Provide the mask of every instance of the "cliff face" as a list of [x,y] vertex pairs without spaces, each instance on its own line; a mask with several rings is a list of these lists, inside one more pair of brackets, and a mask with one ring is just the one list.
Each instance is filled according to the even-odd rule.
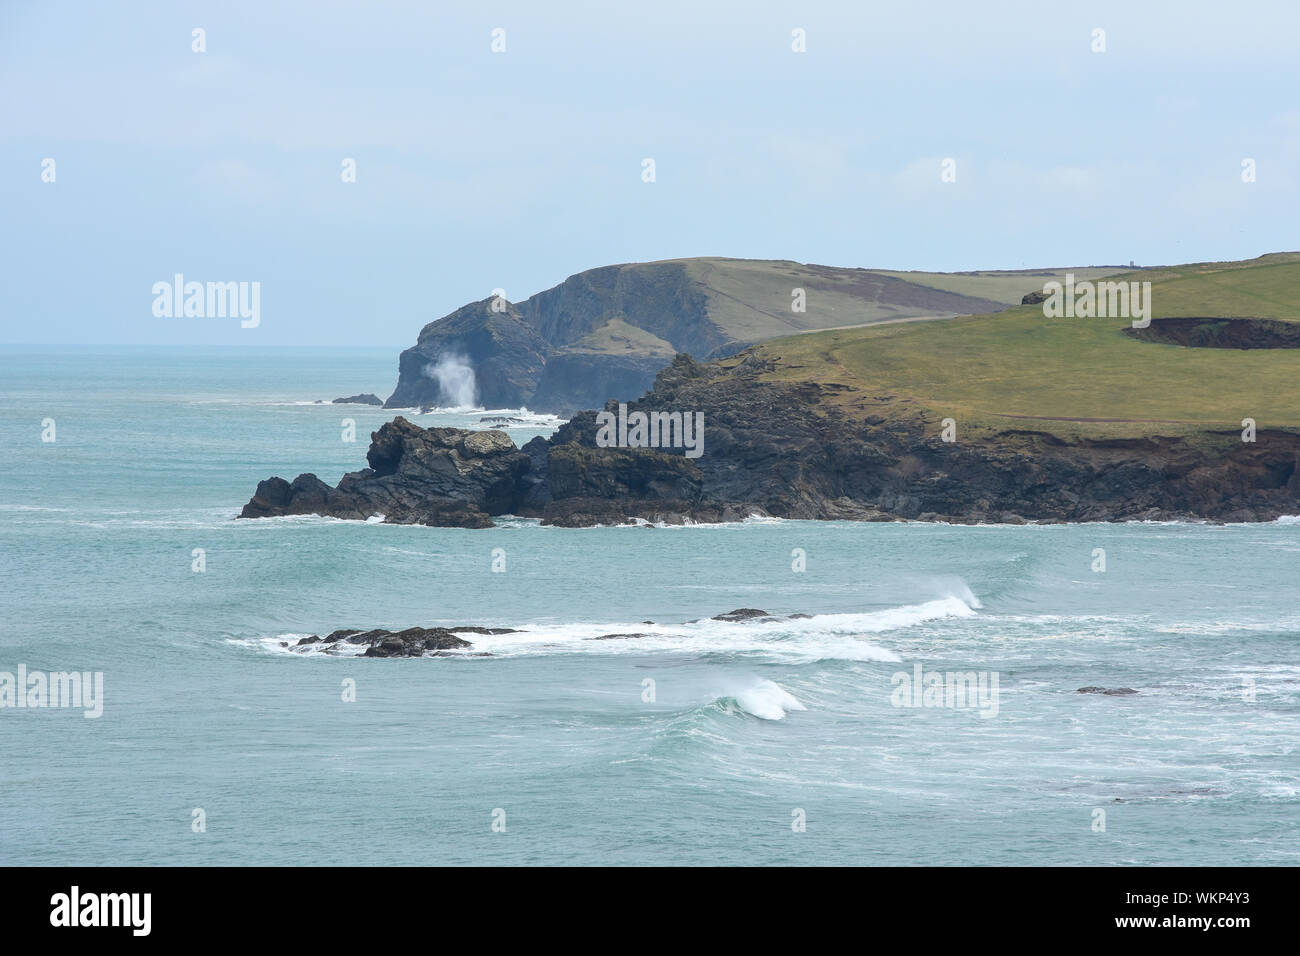
[[[529,407],[535,410],[565,413],[603,403],[609,396],[633,397],[643,393],[653,381],[654,373],[678,350],[707,354],[730,343],[728,337],[707,319],[704,295],[694,287],[681,264],[651,264],[642,266],[612,266],[584,272],[519,304],[499,302],[494,311],[492,298],[471,304],[423,328],[416,345],[400,355],[398,384],[386,408],[457,404],[432,371],[445,359],[464,359],[474,371],[478,400],[484,407]],[[601,340],[600,334],[613,321],[650,333],[645,344]]]
[[655,354],[646,356],[632,355],[613,355],[575,351],[559,351],[550,356],[535,392],[527,403],[529,407],[542,410],[557,409],[569,410],[601,407],[610,396],[642,395],[651,388],[658,372],[672,357]]
[[705,419],[703,455],[688,459],[680,449],[597,447],[597,413],[581,412],[548,440],[537,438],[518,450],[504,433],[420,428],[399,417],[373,434],[368,469],[346,476],[334,490],[311,475],[263,481],[241,517],[312,513],[358,518],[384,513],[389,521],[470,527],[490,527],[490,516],[509,513],[542,517],[546,523],[575,526],[623,523],[634,518],[667,522],[737,520],[756,513],[789,518],[873,520],[912,519],[964,522],[1079,521],[1199,518],[1228,521],[1266,520],[1300,512],[1300,435],[1287,430],[1260,430],[1255,443],[1243,443],[1237,430],[1207,431],[1181,437],[1073,440],[1019,427],[963,442],[944,442],[924,414],[887,416],[847,414],[842,385],[765,380],[770,365],[751,352],[739,361],[704,366],[681,354],[658,375],[653,389],[627,410],[701,412]]
[[511,306],[503,312],[494,311],[489,299],[465,306],[440,321],[424,326],[416,346],[403,352],[399,358],[399,384],[384,406],[391,408],[414,407],[428,404],[448,406],[459,404],[458,397],[448,393],[435,374],[440,362],[464,362],[474,370],[478,402],[489,408],[522,407],[536,391],[552,346],[530,326],[523,322],[518,310]]
[[532,297],[519,305],[520,318],[544,339],[561,348],[578,342],[616,317],[663,340],[683,352],[703,355],[732,341],[726,332],[708,319],[706,287],[694,280],[683,262],[607,266],[578,274],[553,288]]

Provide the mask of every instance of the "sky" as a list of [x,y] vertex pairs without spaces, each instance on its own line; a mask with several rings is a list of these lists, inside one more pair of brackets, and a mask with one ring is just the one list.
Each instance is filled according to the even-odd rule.
[[[714,2],[591,3],[77,2],[0,2],[0,343],[410,346],[422,325],[499,288],[516,301],[601,264],[696,256],[769,258],[868,268],[955,270],[1235,259],[1300,248],[1300,85],[1296,81],[1300,4],[1175,2]],[[189,282],[259,282],[260,312],[256,328],[229,317],[156,316],[154,285],[179,273]],[[344,161],[355,161],[355,182],[344,181]]]

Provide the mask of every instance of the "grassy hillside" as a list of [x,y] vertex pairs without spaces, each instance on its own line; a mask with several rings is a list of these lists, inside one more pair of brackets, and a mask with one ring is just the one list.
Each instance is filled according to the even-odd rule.
[[951,273],[876,270],[878,274],[897,278],[911,283],[970,296],[976,296],[995,301],[1005,306],[1018,305],[1027,293],[1041,290],[1044,283],[1054,280],[1063,282],[1067,271],[1079,279],[1093,280],[1129,271],[1126,267],[1106,266],[1020,271],[986,271]]
[[[1028,292],[1040,289],[1046,280],[1064,277],[1066,270],[1039,270],[1022,272],[938,273],[908,273],[804,264],[788,261],[697,258],[672,261],[682,264],[695,285],[707,297],[707,318],[735,342],[752,343],[794,333],[925,317],[947,317],[991,312],[1016,303]],[[1117,268],[1073,269],[1077,276],[1113,275]],[[806,311],[792,311],[792,290],[804,289]]]
[[616,316],[567,348],[571,351],[578,351],[596,354],[623,355],[635,354],[655,355],[670,361],[676,351],[671,344],[649,332],[631,325]]
[[[1139,341],[1124,333],[1125,319],[1045,318],[1040,306],[1018,306],[1002,312],[933,322],[892,324],[790,337],[765,343],[759,353],[777,363],[769,378],[790,381],[809,379],[848,386],[836,402],[861,414],[902,415],[924,410],[929,418],[953,417],[968,431],[1030,427],[1067,436],[1175,434],[1203,431],[1208,426],[1236,429],[1244,417],[1254,418],[1260,428],[1300,426],[1300,349],[1237,350],[1187,347]],[[1152,282],[1153,316],[1256,317],[1300,321],[1300,254],[1286,253],[1238,263],[1206,263],[1133,273],[1131,279]]]
[[1238,262],[1200,263],[1128,274],[1115,279],[1152,281],[1154,314],[1158,316],[1210,316],[1300,319],[1300,253],[1278,253]]

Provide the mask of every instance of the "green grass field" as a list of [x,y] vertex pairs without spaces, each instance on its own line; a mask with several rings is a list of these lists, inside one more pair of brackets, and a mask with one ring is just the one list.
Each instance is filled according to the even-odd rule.
[[[779,365],[768,378],[791,381],[810,379],[853,386],[835,403],[875,414],[910,414],[919,407],[931,418],[951,417],[977,431],[1026,427],[1067,436],[1181,434],[1205,430],[1206,426],[1239,429],[1242,418],[1254,418],[1259,428],[1300,427],[1300,349],[1235,350],[1185,347],[1139,341],[1123,333],[1127,320],[1111,318],[1044,318],[1041,306],[1018,306],[1004,312],[928,322],[902,323],[794,336],[765,343],[760,351]],[[1300,254],[1286,253],[1238,263],[1210,263],[1128,273],[1126,278],[1152,282],[1153,316],[1258,317],[1300,321]],[[1082,422],[1069,419],[1107,419],[1116,421]]]
[[1052,280],[1063,281],[1067,271],[1079,279],[1095,280],[1130,271],[1124,267],[1080,267],[1069,269],[1052,269],[1021,271],[986,271],[959,273],[935,273],[906,271],[871,270],[878,274],[890,276],[912,283],[964,295],[994,300],[1008,306],[1019,305],[1024,295],[1042,288],[1043,283]]
[[630,325],[620,317],[614,317],[569,347],[569,351],[574,351],[612,355],[653,355],[671,360],[676,351],[671,344],[643,329]]

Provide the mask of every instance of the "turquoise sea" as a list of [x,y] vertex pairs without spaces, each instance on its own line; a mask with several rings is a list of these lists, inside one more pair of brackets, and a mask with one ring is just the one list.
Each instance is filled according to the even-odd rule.
[[[363,465],[369,435],[392,411],[311,403],[370,390],[386,397],[397,375],[395,350],[3,347],[0,362],[0,670],[103,672],[103,716],[89,720],[77,708],[0,708],[0,864],[1300,864],[1300,521],[1229,527],[1179,523],[984,527],[758,520],[720,526],[554,529],[507,517],[493,530],[436,529],[309,518],[233,520],[261,478],[311,471],[330,482]],[[380,661],[294,650],[297,637],[341,628],[443,624],[505,625],[523,633],[469,638],[485,656]],[[997,678],[996,706],[899,706],[898,688],[921,671]],[[421,424],[476,426],[485,411],[461,410],[410,416]],[[739,606],[772,611],[777,620],[730,624],[706,619]],[[509,433],[519,445],[554,425],[532,416]],[[1078,694],[1084,686],[1136,689],[1133,695]],[[355,420],[356,442],[343,441],[345,417]]]

